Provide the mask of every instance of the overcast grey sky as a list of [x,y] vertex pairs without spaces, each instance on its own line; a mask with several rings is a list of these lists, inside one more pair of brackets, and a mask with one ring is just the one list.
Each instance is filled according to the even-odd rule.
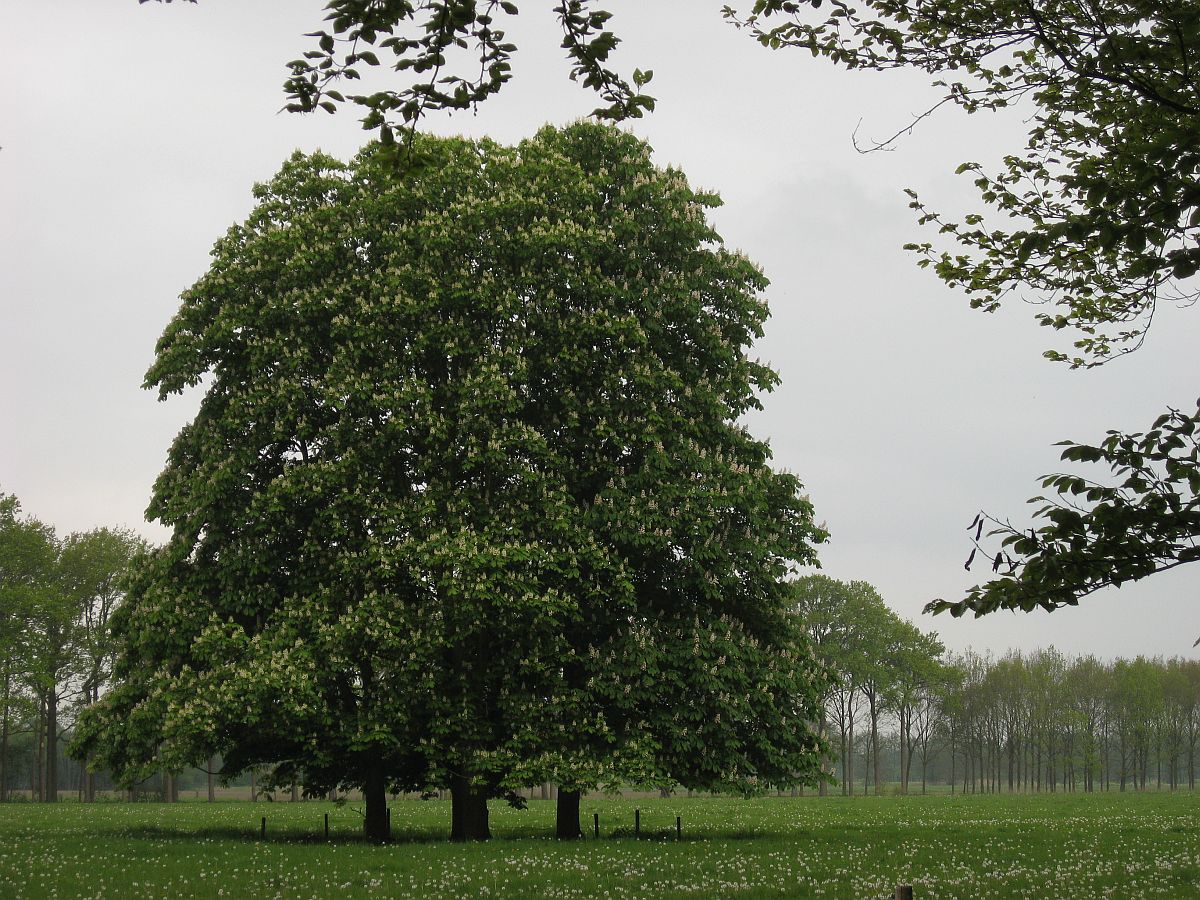
[[[957,598],[975,579],[961,567],[970,549],[965,528],[980,507],[1023,520],[1039,474],[1058,469],[1055,440],[1097,440],[1107,428],[1142,430],[1168,405],[1190,409],[1199,390],[1194,363],[1200,311],[1164,309],[1142,351],[1094,372],[1071,372],[1040,358],[1053,339],[1023,303],[991,316],[972,311],[900,248],[920,235],[901,189],[911,186],[936,208],[955,212],[974,206],[969,180],[951,173],[965,159],[986,162],[1021,146],[1021,116],[969,118],[945,109],[888,153],[857,154],[851,135],[886,138],[937,97],[922,80],[903,73],[846,73],[797,51],[769,52],[721,21],[721,2],[609,0],[614,29],[625,39],[614,60],[624,70],[653,68],[658,112],[628,126],[654,146],[658,163],[680,166],[695,185],[719,191],[726,203],[714,216],[723,237],[764,267],[773,316],[757,351],[784,379],[751,427],[771,441],[779,465],[800,474],[833,538],[821,555],[828,575],[872,582],[896,612],[940,633],[951,647],[996,651],[1052,645],[1073,653],[1194,655],[1200,573],[1184,569],[1087,600],[1076,610],[965,621],[919,615],[929,598]],[[0,108],[0,486],[61,533],[120,523],[162,540],[164,529],[142,521],[149,492],[173,435],[196,409],[197,395],[160,403],[139,385],[179,295],[204,271],[213,241],[251,210],[251,184],[268,178],[296,147],[348,157],[367,139],[352,112],[304,117],[280,113],[285,62],[301,54],[323,17],[322,0],[223,0],[140,6],[133,0],[0,0],[8,77]],[[430,130],[518,141],[545,123],[566,124],[599,104],[569,80],[549,2],[527,0],[508,33],[520,45],[512,83],[476,113],[432,118]]]

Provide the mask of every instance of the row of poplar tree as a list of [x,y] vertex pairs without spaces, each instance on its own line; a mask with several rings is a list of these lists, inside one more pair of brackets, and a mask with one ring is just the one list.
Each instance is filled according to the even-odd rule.
[[940,701],[944,742],[963,790],[988,792],[1170,788],[1196,789],[1197,745],[1200,740],[1200,660],[1143,658],[1105,662],[1091,656],[1068,657],[1052,649],[1026,655],[1011,653],[997,660],[970,654],[952,659],[950,678]]
[[[1195,787],[1197,742],[1200,737],[1200,661],[1149,659],[1102,661],[1090,656],[1068,657],[1052,649],[1000,657],[948,653],[937,638],[895,615],[870,584],[815,575],[793,581],[797,612],[823,661],[838,674],[824,701],[824,725],[833,753],[826,767],[840,793],[925,790],[933,783],[971,792]],[[0,510],[0,799],[9,799],[14,790],[51,802],[66,788],[89,801],[112,780],[68,763],[61,747],[78,711],[99,697],[111,675],[113,648],[108,622],[122,596],[121,575],[145,542],[128,530],[101,528],[59,539],[51,527],[21,514],[16,497],[2,496]]]
[[822,659],[839,674],[825,700],[825,728],[838,757],[827,769],[836,776],[842,793],[921,789],[936,783],[967,792],[1091,791],[1160,788],[1195,790],[1200,736],[1200,660],[1144,658],[1104,661],[1089,655],[1070,657],[1052,648],[1026,653],[1010,652],[999,658],[975,653],[949,654],[935,636],[895,616],[869,584],[813,575],[794,582],[798,613],[804,618]]

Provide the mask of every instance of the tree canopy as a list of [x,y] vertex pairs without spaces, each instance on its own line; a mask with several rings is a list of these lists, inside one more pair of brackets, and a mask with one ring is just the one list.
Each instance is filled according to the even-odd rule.
[[84,718],[76,748],[125,777],[223,755],[226,775],[267,764],[284,783],[302,773],[306,791],[362,787],[370,836],[385,838],[384,791],[451,787],[456,837],[487,837],[486,800],[551,775],[574,789],[629,775],[746,792],[763,784],[815,780],[818,739],[811,728],[825,675],[791,616],[784,577],[792,565],[811,563],[824,536],[796,477],[770,469],[770,449],[736,423],[777,377],[746,353],[767,315],[762,273],[744,257],[723,248],[704,213],[718,198],[692,190],[680,172],[655,168],[646,144],[606,126],[583,124],[541,132],[517,146],[417,135],[414,148],[428,164],[398,170],[377,143],[346,164],[321,154],[295,155],[256,193],[257,208],[214,247],[212,268],[190,289],[161,339],[145,384],[165,397],[205,383],[200,412],[175,440],[149,510],[173,531],[168,544],[144,557],[113,625],[121,643],[117,686]]

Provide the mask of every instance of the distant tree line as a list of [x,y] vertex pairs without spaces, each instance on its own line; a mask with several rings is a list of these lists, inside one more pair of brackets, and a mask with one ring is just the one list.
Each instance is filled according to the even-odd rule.
[[1160,787],[1195,789],[1197,743],[1200,738],[1200,661],[1141,657],[1107,663],[1092,656],[1069,657],[1050,648],[1030,654],[1010,653],[997,660],[970,654],[951,659],[951,676],[941,703],[942,726],[951,760],[963,790],[975,792],[1137,789]]
[[947,653],[935,635],[922,632],[890,611],[871,585],[815,575],[793,582],[798,611],[824,661],[838,673],[835,685],[826,697],[824,727],[839,755],[826,768],[838,778],[842,794],[895,788],[905,794],[917,780],[922,791],[935,783],[966,792],[1076,791],[1195,788],[1200,727],[1200,660],[1141,658],[1104,662],[1091,655],[1068,657],[1053,648],[1001,656]]
[[[143,539],[124,529],[99,528],[58,538],[53,528],[32,517],[21,516],[20,502],[12,495],[0,494],[0,801],[6,800],[18,781],[40,800],[55,802],[64,779],[61,740],[78,710],[98,700],[112,675],[113,650],[108,621],[123,597],[121,579],[135,555],[146,547]],[[94,799],[97,779],[83,769],[76,768],[82,798]]]

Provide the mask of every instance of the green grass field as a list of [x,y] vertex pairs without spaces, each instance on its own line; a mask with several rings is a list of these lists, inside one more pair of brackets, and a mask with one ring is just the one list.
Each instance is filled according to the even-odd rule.
[[[361,820],[354,804],[302,803],[61,804],[56,807],[19,803],[0,806],[0,898],[141,897],[720,897],[887,897],[900,882],[914,884],[916,897],[1200,897],[1200,795],[1144,794],[937,797],[585,800],[586,841],[565,844],[543,837],[553,826],[554,804],[535,800],[525,812],[492,805],[493,841],[479,845],[451,845],[443,839],[449,828],[449,802],[400,800],[391,807],[396,844],[367,845],[357,836]],[[593,812],[601,816],[601,839],[590,838]],[[641,809],[642,836],[632,836],[635,807]],[[331,840],[323,840],[324,814],[330,814]],[[683,818],[683,840],[675,839],[675,816]],[[259,839],[260,816],[267,815],[267,839]]]

